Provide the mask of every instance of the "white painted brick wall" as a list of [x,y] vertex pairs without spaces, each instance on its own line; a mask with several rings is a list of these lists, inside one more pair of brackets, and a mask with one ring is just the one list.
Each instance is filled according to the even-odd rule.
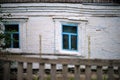
[[[41,52],[44,53],[51,53],[53,54],[55,52],[60,54],[64,53],[65,54],[75,54],[83,56],[88,59],[88,55],[89,53],[91,58],[106,58],[104,59],[113,58],[118,58],[120,59],[120,22],[120,6],[94,6],[90,5],[74,4],[63,4],[59,3],[55,4],[49,3],[41,3],[27,4],[27,6],[24,2],[24,4],[2,4],[3,10],[2,8],[3,14],[7,14],[8,12],[12,14],[12,18],[28,18],[27,22],[20,23],[20,32],[21,30],[20,37],[21,47],[18,51],[22,52],[35,53],[40,53],[40,41],[39,37],[41,34],[42,45]],[[78,23],[79,35],[79,44],[78,42],[79,47],[79,51],[77,52],[67,52],[62,50],[61,42],[61,21],[69,22]],[[88,45],[88,36],[90,36],[90,53],[89,52]],[[55,20],[52,18],[56,18]],[[2,15],[1,13],[0,16]],[[105,16],[107,17],[102,17]]]
[[118,16],[118,18],[116,17],[110,17],[106,18],[104,17],[100,18],[96,17],[92,18],[90,16],[89,20],[89,24],[87,26],[87,32],[91,37],[91,58],[104,58],[106,59],[111,58],[115,59],[113,58],[120,58],[120,46],[119,48],[120,44],[120,22],[119,24],[120,20]]
[[30,17],[27,23],[27,51],[33,53],[39,53],[40,51],[40,40],[39,36],[41,35],[41,39],[42,43],[41,41],[42,45],[41,43],[42,49],[42,53],[53,53],[53,47],[54,43],[53,45],[54,41],[54,30],[53,32],[54,28],[53,30],[54,25],[52,19],[49,17]]

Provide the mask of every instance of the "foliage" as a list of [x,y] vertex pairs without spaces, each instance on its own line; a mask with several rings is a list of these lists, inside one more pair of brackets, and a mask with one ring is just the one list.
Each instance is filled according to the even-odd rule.
[[5,32],[3,31],[5,31],[4,26],[2,23],[2,21],[0,21],[1,25],[0,23],[0,49],[2,50],[7,48],[10,47],[11,41],[18,42],[18,40],[12,39],[11,40],[11,36],[10,38],[11,34],[14,34],[12,33],[16,32],[16,30],[12,30],[12,27],[9,31]]
[[5,35],[2,33],[0,33],[0,39],[1,41],[4,37],[5,39]]
[[[0,52],[4,49],[8,48],[7,47],[5,44],[4,40],[6,39],[6,42],[10,43],[10,37],[9,39],[8,35],[4,34],[4,30],[3,21],[3,17],[5,16],[7,17],[11,16],[9,13],[7,16],[5,15],[1,16],[0,17]],[[4,61],[0,61],[0,79],[3,80],[2,77],[3,79],[3,65],[5,64]],[[0,11],[1,14],[3,12],[1,11]],[[1,9],[1,4],[0,7]]]
[[68,80],[75,80],[74,77],[70,77],[70,79]]
[[39,80],[39,76],[38,75],[34,75],[34,76],[33,80]]

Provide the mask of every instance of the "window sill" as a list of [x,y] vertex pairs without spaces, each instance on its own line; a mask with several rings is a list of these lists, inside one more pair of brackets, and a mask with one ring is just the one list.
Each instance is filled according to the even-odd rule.
[[81,55],[78,51],[74,50],[69,51],[71,50],[62,50],[61,52],[60,50],[60,54],[71,55],[77,56],[81,56]]
[[21,53],[23,51],[19,48],[7,48],[6,51],[8,52],[17,53]]

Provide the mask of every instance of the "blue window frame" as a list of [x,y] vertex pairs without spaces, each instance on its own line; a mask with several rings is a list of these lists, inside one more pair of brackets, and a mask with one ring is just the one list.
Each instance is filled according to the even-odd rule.
[[62,48],[65,50],[70,50],[74,51],[72,50],[77,51],[78,49],[78,44],[77,46],[78,38],[78,29],[76,24],[63,24],[62,27]]
[[7,48],[19,48],[20,47],[19,44],[19,25],[17,24],[5,24],[5,35],[6,35],[5,39],[5,43]]

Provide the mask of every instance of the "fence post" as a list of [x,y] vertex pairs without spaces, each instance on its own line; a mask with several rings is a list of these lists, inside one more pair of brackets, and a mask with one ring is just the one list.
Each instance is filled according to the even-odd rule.
[[51,80],[56,80],[56,64],[51,64]]
[[85,80],[91,80],[91,66],[90,65],[86,65],[85,76]]
[[23,62],[18,62],[18,69],[17,76],[17,80],[23,80]]
[[32,78],[32,63],[27,63],[27,80],[32,80],[33,76]]
[[80,80],[80,65],[75,65],[75,80]]
[[44,80],[44,63],[40,63],[39,66],[39,80]]
[[62,69],[63,75],[63,80],[68,80],[67,77],[67,73],[68,69],[67,68],[67,64],[63,64],[63,71]]
[[108,69],[108,80],[114,80],[114,70],[112,66],[109,66]]
[[97,66],[97,80],[102,80],[102,66]]
[[3,75],[3,80],[10,80],[10,62],[6,61],[5,62],[3,65],[4,72]]

